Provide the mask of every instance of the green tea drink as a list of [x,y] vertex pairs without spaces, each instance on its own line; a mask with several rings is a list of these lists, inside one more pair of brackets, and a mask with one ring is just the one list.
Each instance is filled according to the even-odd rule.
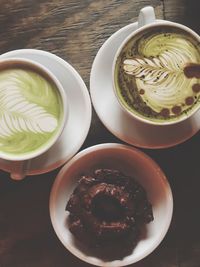
[[56,134],[60,128],[60,124],[63,117],[63,107],[59,91],[54,83],[46,76],[26,66],[21,67],[21,66],[12,67],[12,64],[0,68],[0,151],[11,156],[16,155],[22,156],[39,150],[44,146],[48,144]]
[[114,82],[118,97],[122,105],[129,111],[137,116],[147,120],[160,123],[170,121],[177,121],[189,115],[199,106],[200,96],[200,80],[198,75],[188,76],[185,70],[190,66],[196,65],[200,68],[200,46],[199,41],[194,38],[191,34],[179,28],[172,26],[158,25],[139,32],[126,43],[122,49],[116,61],[114,76]]

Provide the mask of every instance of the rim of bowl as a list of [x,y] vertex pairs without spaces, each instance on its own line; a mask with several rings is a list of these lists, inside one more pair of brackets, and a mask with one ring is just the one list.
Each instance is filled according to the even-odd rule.
[[[160,233],[159,237],[155,240],[153,246],[149,249],[147,249],[145,253],[133,261],[127,262],[124,260],[119,260],[120,266],[124,266],[135,263],[143,259],[153,252],[159,245],[161,243],[167,232],[171,223],[173,212],[173,197],[171,188],[169,183],[164,173],[157,163],[149,156],[143,152],[136,148],[131,146],[122,144],[114,143],[104,143],[89,147],[81,151],[77,154],[67,163],[63,167],[59,172],[53,184],[50,195],[49,204],[49,209],[51,221],[53,227],[56,234],[58,238],[64,246],[67,249],[75,256],[85,262],[98,266],[102,266],[100,263],[95,262],[94,258],[83,256],[77,248],[74,252],[74,246],[70,246],[72,245],[66,243],[59,231],[57,225],[54,213],[54,206],[56,195],[56,193],[58,190],[60,182],[64,179],[65,174],[69,168],[83,157],[87,155],[96,151],[103,150],[112,149],[121,150],[127,150],[132,153],[148,161],[154,169],[156,169],[157,174],[160,178],[164,180],[167,185],[167,189],[169,194],[169,198],[168,216],[165,222],[165,226]],[[103,262],[103,266],[109,267],[117,267],[115,260],[108,262]],[[102,259],[97,259],[100,261]]]

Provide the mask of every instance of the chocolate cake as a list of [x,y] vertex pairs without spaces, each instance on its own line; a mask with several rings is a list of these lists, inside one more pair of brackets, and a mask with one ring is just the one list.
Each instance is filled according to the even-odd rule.
[[142,186],[136,182],[134,178],[126,175],[117,170],[105,169],[98,169],[91,174],[80,177],[78,184],[67,203],[66,210],[70,212],[69,219],[69,229],[79,241],[83,242],[89,246],[106,247],[117,243],[123,246],[135,244],[139,238],[140,230],[143,225],[152,221],[153,219],[152,207],[147,198],[146,193]]

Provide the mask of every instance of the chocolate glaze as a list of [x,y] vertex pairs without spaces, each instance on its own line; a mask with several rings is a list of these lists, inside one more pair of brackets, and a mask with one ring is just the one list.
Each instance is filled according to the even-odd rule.
[[88,176],[83,176],[79,179],[78,184],[70,198],[65,209],[70,212],[69,229],[75,236],[75,237],[89,246],[104,246],[104,247],[112,245],[115,240],[120,240],[120,246],[123,239],[126,244],[134,244],[138,238],[141,225],[148,223],[153,220],[152,208],[147,198],[145,190],[131,177],[125,175],[117,170],[100,169]]

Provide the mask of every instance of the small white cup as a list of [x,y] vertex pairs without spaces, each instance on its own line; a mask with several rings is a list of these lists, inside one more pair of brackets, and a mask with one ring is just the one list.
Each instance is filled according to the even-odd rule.
[[23,179],[26,175],[28,171],[30,165],[31,159],[37,157],[45,152],[53,146],[60,136],[64,128],[65,124],[67,120],[68,112],[68,107],[66,94],[59,80],[55,77],[53,73],[48,70],[47,68],[36,62],[31,60],[19,58],[12,58],[8,59],[0,59],[0,71],[8,68],[11,69],[16,67],[21,68],[29,69],[39,74],[51,82],[58,91],[60,98],[62,106],[62,115],[60,119],[58,128],[55,134],[41,147],[35,150],[25,154],[20,155],[14,155],[10,154],[0,151],[0,158],[7,160],[9,160],[13,170],[10,175],[12,179],[19,180]]
[[112,80],[114,92],[117,99],[120,105],[125,112],[126,113],[133,118],[145,124],[146,125],[158,126],[173,125],[179,125],[179,123],[186,120],[187,122],[199,109],[200,111],[200,101],[198,106],[197,103],[193,109],[187,114],[181,115],[178,119],[178,117],[174,120],[168,120],[160,122],[158,121],[148,120],[148,118],[146,118],[130,111],[121,101],[116,89],[114,76],[116,63],[118,57],[123,48],[131,38],[132,38],[137,34],[147,30],[158,26],[162,29],[163,25],[164,26],[174,27],[182,30],[190,34],[199,44],[200,42],[200,36],[192,30],[189,28],[181,24],[168,21],[160,20],[156,20],[154,11],[153,7],[149,6],[145,7],[146,8],[141,9],[139,14],[138,21],[138,29],[129,35],[122,43],[116,53],[114,59],[112,69]]

